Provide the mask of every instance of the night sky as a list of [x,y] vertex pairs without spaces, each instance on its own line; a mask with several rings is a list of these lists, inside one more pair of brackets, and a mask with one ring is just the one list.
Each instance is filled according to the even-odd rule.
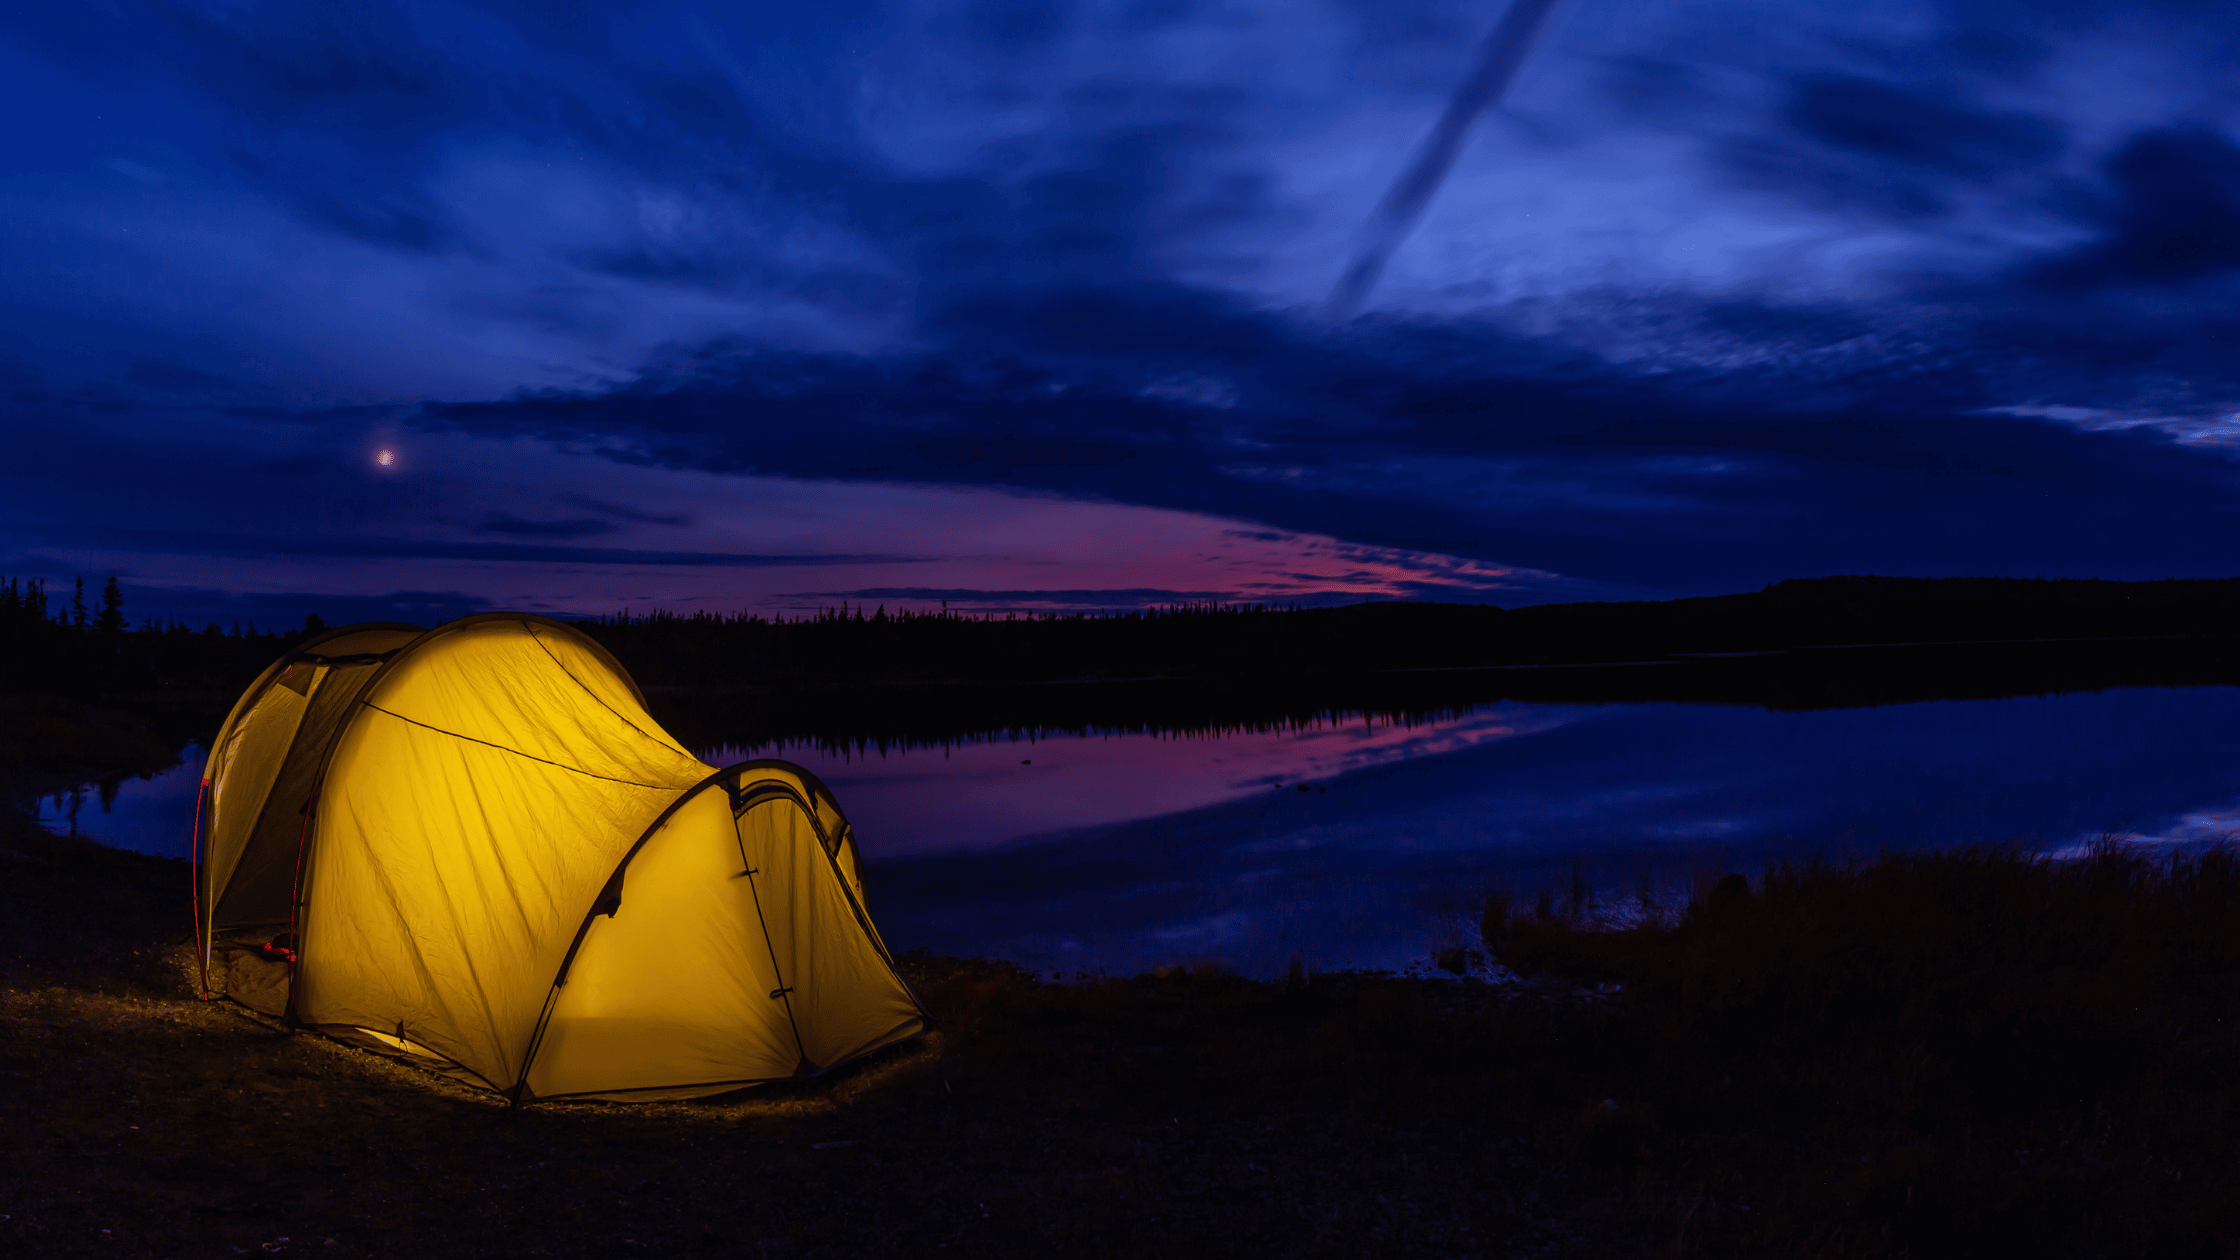
[[2240,572],[2240,4],[1560,0],[1361,300],[1331,299],[1429,135],[1470,83],[1505,0],[1183,0],[625,4],[47,1],[0,16],[0,575],[122,577],[130,617],[423,621],[494,607],[576,614],[622,609],[1119,608],[1208,599],[1326,604],[1395,597],[1502,603],[1713,593],[1832,573],[2163,578]]

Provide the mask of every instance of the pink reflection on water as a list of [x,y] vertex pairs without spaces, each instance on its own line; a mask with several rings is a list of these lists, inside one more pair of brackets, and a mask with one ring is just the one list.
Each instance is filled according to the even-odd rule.
[[803,764],[825,781],[846,809],[866,857],[872,860],[948,850],[994,848],[1017,839],[1180,812],[1305,783],[1317,788],[1341,774],[1377,765],[1445,753],[1561,724],[1565,717],[1516,706],[1410,725],[1364,720],[1291,730],[1210,735],[1120,734],[991,741],[941,748],[838,754],[799,744],[750,751],[731,748],[704,750],[703,758],[719,765],[753,756],[777,756]]

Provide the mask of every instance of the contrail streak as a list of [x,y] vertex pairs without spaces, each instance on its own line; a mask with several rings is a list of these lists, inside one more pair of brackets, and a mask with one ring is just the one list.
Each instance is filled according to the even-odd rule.
[[1426,207],[1448,175],[1472,122],[1504,94],[1556,0],[1514,0],[1484,44],[1476,70],[1462,83],[1404,175],[1389,190],[1364,231],[1359,251],[1329,297],[1325,315],[1336,322],[1350,319],[1376,283],[1389,258],[1416,225]]

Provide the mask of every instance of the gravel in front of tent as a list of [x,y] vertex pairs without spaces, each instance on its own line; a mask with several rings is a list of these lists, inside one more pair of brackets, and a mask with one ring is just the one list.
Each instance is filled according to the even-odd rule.
[[[228,1003],[196,1001],[188,968],[185,864],[54,838],[34,828],[8,836],[0,1045],[13,1119],[0,1132],[0,1247],[14,1255],[539,1255],[741,1253],[758,1256],[1012,1254],[1136,1255],[1193,1250],[1418,1255],[1426,1244],[1468,1247],[1492,1219],[1517,1240],[1568,1238],[1556,1208],[1582,1179],[1527,1157],[1528,1141],[1489,1142],[1460,1117],[1327,1095],[1320,1074],[1286,1070],[1244,1092],[1268,1050],[1168,1003],[1113,1025],[1034,1004],[1043,989],[1001,964],[914,958],[909,969],[930,1003],[956,1014],[938,1032],[817,1081],[676,1104],[545,1103],[510,1114],[495,1097],[311,1034],[291,1034]],[[1211,1076],[1193,1051],[1209,1037],[1222,1044]]]

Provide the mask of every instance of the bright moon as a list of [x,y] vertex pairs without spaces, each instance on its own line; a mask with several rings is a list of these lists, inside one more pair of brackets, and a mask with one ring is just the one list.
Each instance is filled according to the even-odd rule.
[[396,454],[392,449],[384,448],[377,451],[374,457],[374,462],[379,466],[385,468],[394,466],[396,459]]

